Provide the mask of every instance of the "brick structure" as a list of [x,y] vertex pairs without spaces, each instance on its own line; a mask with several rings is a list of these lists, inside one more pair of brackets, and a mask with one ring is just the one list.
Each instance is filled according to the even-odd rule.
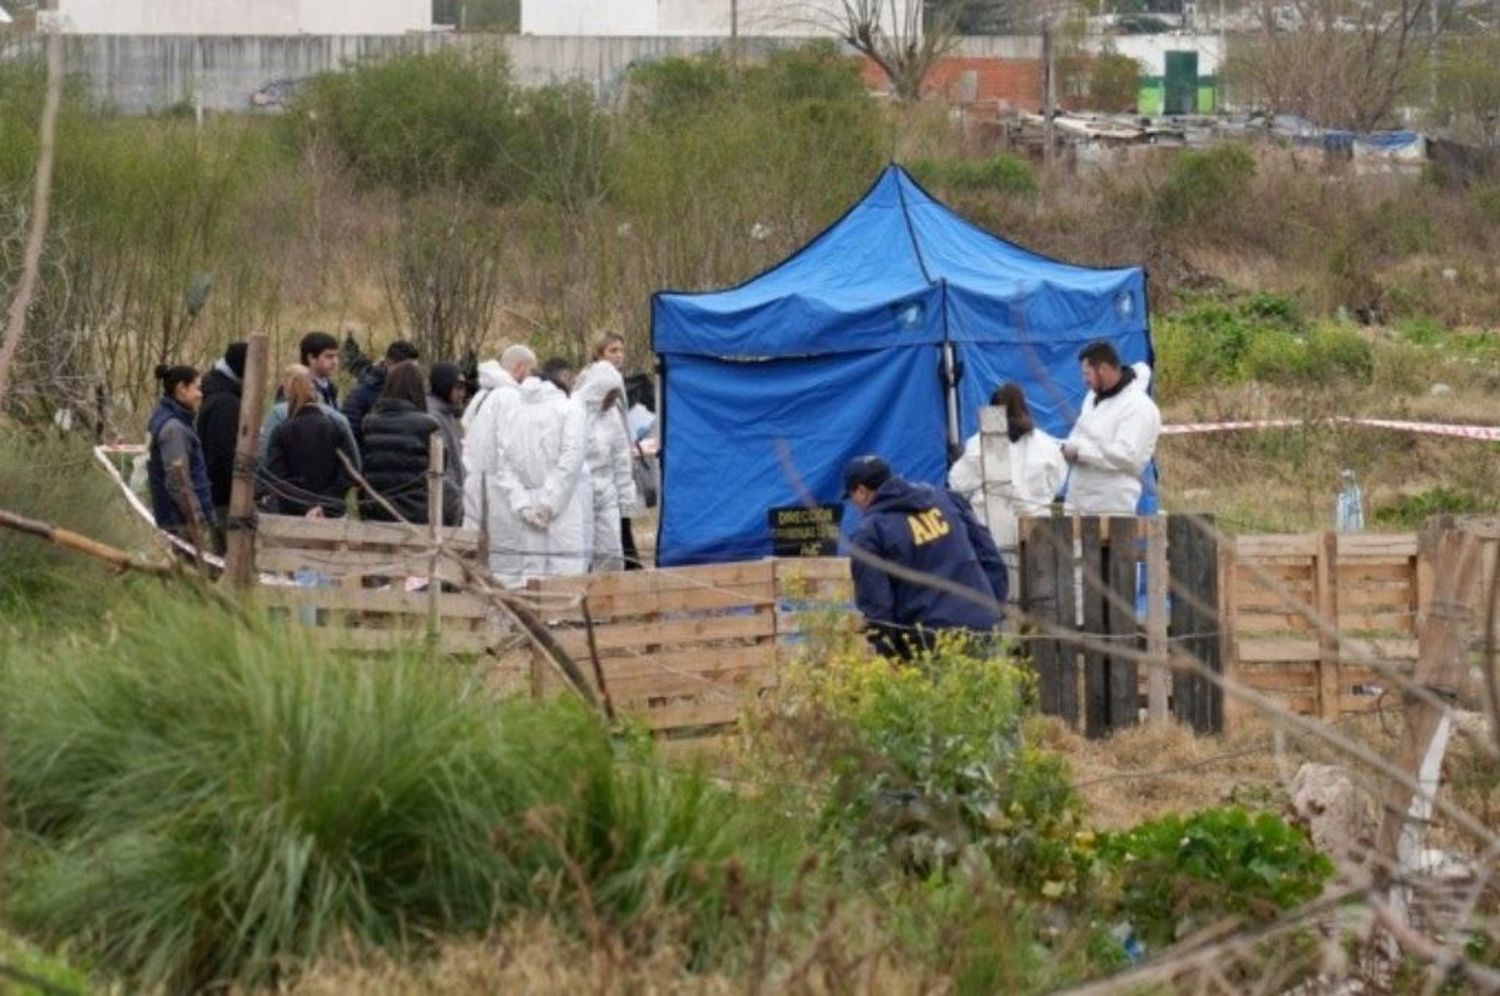
[[[1043,62],[1036,59],[1008,59],[961,56],[949,56],[939,61],[924,81],[923,94],[941,95],[958,104],[990,104],[1038,112],[1043,104]],[[872,90],[889,92],[891,88],[886,76],[873,61],[865,59],[861,73]]]

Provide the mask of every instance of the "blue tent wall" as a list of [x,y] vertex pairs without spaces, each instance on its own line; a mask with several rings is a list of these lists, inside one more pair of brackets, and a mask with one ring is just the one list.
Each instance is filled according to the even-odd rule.
[[[961,435],[975,432],[979,410],[1001,379],[1022,383],[1043,427],[1060,436],[1068,430],[1085,395],[1075,355],[1083,343],[1102,337],[1116,343],[1126,361],[1150,360],[1144,273],[1140,268],[1096,269],[1060,262],[1015,246],[964,221],[893,165],[884,172],[864,198],[804,248],[764,273],[728,290],[702,293],[660,292],[652,300],[653,350],[663,358],[663,499],[656,557],[664,565],[747,559],[771,552],[768,509],[807,500],[832,503],[840,496],[839,467],[853,454],[878,451],[909,479],[940,483],[946,476],[946,402],[938,367],[942,342],[951,342],[964,371],[958,391]],[[794,487],[782,453],[787,452],[808,493]],[[845,514],[846,531],[858,518],[852,507]]]
[[[662,518],[658,536],[659,562],[675,565],[761,558],[773,552],[767,517],[771,507],[805,504],[809,497],[820,503],[837,503],[842,497],[841,468],[847,452],[889,453],[896,471],[917,480],[938,480],[945,474],[943,390],[939,375],[940,349],[926,344],[905,348],[753,362],[733,362],[690,356],[671,358],[666,372],[664,416],[669,433],[664,449]],[[725,426],[734,426],[732,444],[726,437]],[[856,517],[845,513],[846,533]]]

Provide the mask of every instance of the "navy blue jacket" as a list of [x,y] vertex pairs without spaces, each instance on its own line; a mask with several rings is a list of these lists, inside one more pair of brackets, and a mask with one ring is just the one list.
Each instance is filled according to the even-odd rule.
[[[966,500],[950,491],[893,477],[880,486],[850,543],[876,556],[914,570],[955,582],[995,601],[1003,601],[1008,593],[1007,573],[990,533],[977,519]],[[877,650],[887,655],[908,656],[912,647],[929,643],[912,635],[915,626],[927,631],[962,629],[980,632],[992,630],[1001,620],[998,610],[931,586],[894,577],[877,565],[850,560],[857,606],[865,618],[870,640]]]
[[342,409],[354,434],[356,442],[363,451],[364,445],[363,438],[365,417],[372,411],[384,388],[387,374],[387,366],[382,362],[368,367],[361,376],[357,384],[346,399]]
[[160,528],[177,531],[186,526],[188,520],[178,502],[176,484],[169,486],[168,463],[180,457],[185,459],[202,524],[205,528],[216,524],[213,497],[202,445],[193,427],[192,413],[173,398],[161,397],[148,423],[149,439],[148,480],[156,524]]

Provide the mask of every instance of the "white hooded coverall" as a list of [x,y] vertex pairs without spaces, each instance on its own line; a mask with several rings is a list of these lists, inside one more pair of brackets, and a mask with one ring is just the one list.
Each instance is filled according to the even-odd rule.
[[1161,426],[1160,411],[1147,393],[1152,373],[1145,363],[1134,363],[1135,379],[1117,394],[1100,402],[1095,391],[1090,393],[1067,441],[1077,448],[1077,459],[1073,462],[1065,508],[1069,514],[1134,516],[1142,489],[1141,477],[1154,453]]
[[1059,440],[1039,429],[1034,429],[1017,440],[1009,442],[1010,480],[991,483],[991,495],[1001,498],[1005,513],[1000,522],[989,522],[983,475],[980,434],[976,433],[967,440],[963,454],[949,471],[949,486],[969,500],[981,522],[987,525],[997,545],[1003,549],[1014,549],[1018,543],[1018,518],[1048,515],[1051,504],[1066,474],[1066,465]]
[[497,480],[500,500],[491,499],[491,570],[506,587],[519,587],[531,578],[585,573],[589,562],[591,490],[583,468],[588,439],[587,418],[583,408],[548,381],[532,377],[519,386],[515,400],[504,406],[505,422],[496,439],[494,476]]
[[[625,393],[624,379],[616,368],[608,361],[596,361],[580,372],[573,388],[573,399],[583,406],[588,416],[589,436],[586,464],[592,483],[592,571],[599,572],[624,570],[621,529],[621,517],[635,512],[637,498],[633,472],[632,455],[623,406],[620,402]],[[606,407],[604,400],[617,391],[617,397]]]

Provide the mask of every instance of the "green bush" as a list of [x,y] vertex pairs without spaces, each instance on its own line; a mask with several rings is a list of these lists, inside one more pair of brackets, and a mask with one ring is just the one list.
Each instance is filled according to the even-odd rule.
[[421,656],[370,661],[331,657],[301,627],[156,597],[151,604],[121,611],[102,639],[75,641],[63,655],[37,642],[4,648],[0,712],[9,734],[12,815],[23,857],[14,875],[13,921],[48,942],[64,940],[134,985],[184,991],[228,984],[255,986],[284,980],[335,942],[402,947],[435,935],[485,931],[510,911],[536,908],[591,927],[651,934],[651,917],[666,911],[672,942],[688,945],[707,965],[742,938],[725,897],[727,875],[748,889],[786,871],[795,856],[769,821],[695,774],[668,774],[643,757],[620,764],[600,723],[569,703],[494,703],[464,671],[436,666]]
[[1239,807],[1202,810],[1185,818],[1172,814],[1100,840],[1099,859],[1119,876],[1122,909],[1142,939],[1153,946],[1165,946],[1192,931],[1229,915],[1256,921],[1270,920],[1277,912],[1316,898],[1333,871],[1331,860],[1313,850],[1304,833],[1269,812],[1252,816]]
[[[0,508],[66,528],[129,550],[144,542],[146,533],[102,471],[94,467],[92,453],[83,441],[63,440],[45,434],[29,435],[13,428],[0,428]],[[0,529],[0,619],[15,620],[24,616],[45,618],[52,625],[75,622],[74,616],[94,618],[107,603],[103,597],[118,589],[109,583],[115,574],[99,562],[76,553],[66,552],[36,537]]]
[[1206,150],[1187,150],[1180,153],[1173,162],[1166,182],[1157,196],[1157,212],[1162,221],[1169,226],[1198,226],[1221,220],[1247,203],[1250,183],[1256,172],[1255,159],[1244,146],[1225,143]]
[[1500,503],[1492,496],[1487,496],[1466,488],[1437,485],[1413,494],[1403,496],[1393,501],[1379,505],[1374,509],[1373,516],[1376,522],[1401,529],[1418,529],[1432,516],[1442,514],[1462,515],[1491,513],[1500,508]]
[[1140,96],[1141,65],[1135,58],[1112,51],[1105,51],[1091,59],[1088,67],[1087,86],[1090,109],[1118,113],[1132,113],[1136,110]]
[[1374,367],[1374,347],[1371,341],[1356,328],[1346,325],[1321,325],[1314,328],[1307,337],[1308,366],[1307,373],[1309,378],[1318,381],[1339,379],[1363,383],[1370,381]]
[[835,831],[832,846],[853,850],[847,856],[857,865],[876,871],[894,864],[925,874],[943,869],[966,853],[985,858],[1001,880],[1032,895],[1059,896],[1076,890],[1087,859],[1075,846],[1081,807],[1062,760],[1025,743],[1021,730],[1028,680],[1018,667],[1002,659],[979,659],[950,646],[913,665],[866,657],[854,650],[798,672],[787,683],[785,709],[759,734],[769,764],[778,756],[794,766],[797,782],[830,780],[830,791],[818,801],[822,823]]
[[299,143],[327,142],[364,181],[412,194],[440,186],[461,185],[498,201],[514,197],[525,189],[525,176],[514,167],[524,145],[519,118],[518,99],[506,57],[498,48],[468,53],[446,50],[362,63],[350,70],[320,75],[298,98],[287,118]]
[[1027,161],[1017,156],[1002,153],[983,160],[957,159],[921,159],[912,162],[909,167],[915,177],[924,184],[952,191],[974,192],[979,191],[994,193],[1009,197],[1033,198],[1040,192],[1040,186],[1035,171]]

